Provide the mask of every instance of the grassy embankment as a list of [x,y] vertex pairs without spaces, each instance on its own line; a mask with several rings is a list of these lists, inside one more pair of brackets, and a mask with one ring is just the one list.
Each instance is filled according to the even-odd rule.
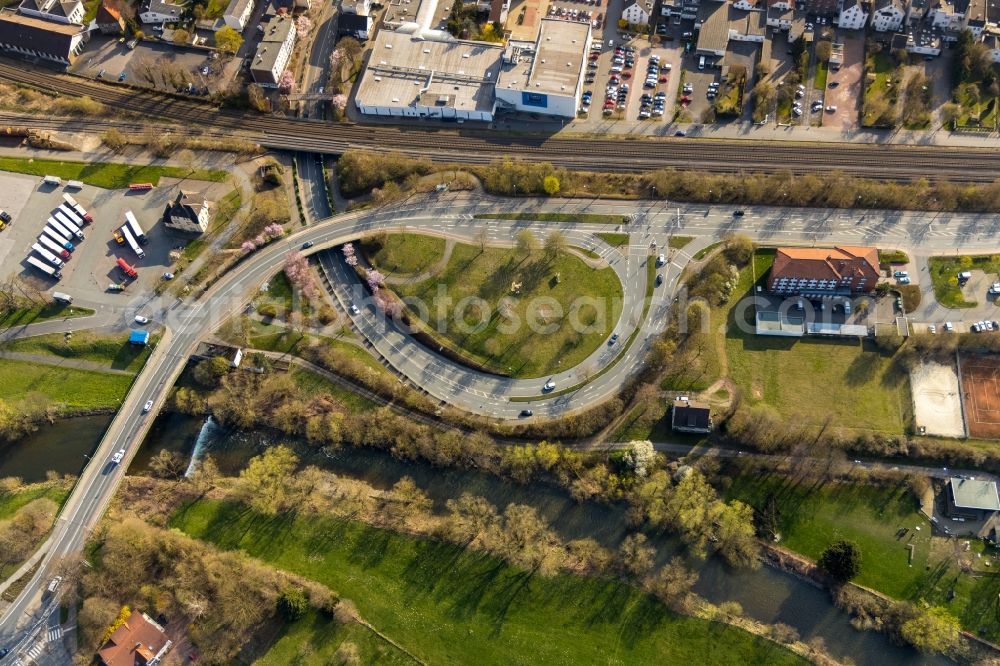
[[176,512],[170,525],[223,548],[241,550],[268,563],[324,583],[353,602],[368,621],[428,663],[447,664],[529,663],[534,664],[599,663],[749,663],[790,664],[803,662],[780,647],[723,625],[673,614],[656,601],[619,581],[560,575],[545,578],[510,566],[499,560],[437,541],[406,536],[359,523],[315,516],[275,520],[257,515],[241,506],[203,499]]
[[222,182],[229,176],[225,171],[205,169],[194,169],[157,165],[132,165],[116,163],[89,163],[59,160],[0,157],[0,170],[39,176],[54,175],[66,180],[79,180],[87,184],[107,189],[119,189],[127,187],[130,183],[147,182],[157,185],[161,177],[167,177],[215,182]]

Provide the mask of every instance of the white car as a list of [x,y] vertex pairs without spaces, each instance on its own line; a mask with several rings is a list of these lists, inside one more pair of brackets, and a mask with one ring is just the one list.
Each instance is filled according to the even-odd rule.
[[936,334],[937,330],[935,325],[931,323],[928,327],[928,332],[932,334]]
[[952,322],[948,321],[947,320],[944,324],[944,330],[947,331],[952,331],[954,330],[954,326]]
[[123,447],[113,455],[111,459],[112,464],[116,465],[122,462],[126,451]]
[[150,321],[149,320],[148,318],[140,315],[136,315],[134,319],[135,323],[143,325],[146,324]]
[[166,272],[162,274],[162,278],[165,280],[171,280],[174,278],[174,274],[171,272]]
[[550,379],[544,384],[543,389],[545,391],[551,391],[555,389],[556,385],[556,384],[553,379]]
[[666,258],[665,254],[659,254],[656,260],[656,266],[663,266],[666,262]]
[[992,294],[1000,294],[1000,282],[996,282],[998,283],[993,283],[989,289],[989,293]]
[[360,310],[359,309],[356,305],[352,303],[349,307],[350,312],[355,315],[359,315],[360,314]]
[[153,405],[153,400],[147,400],[144,405],[142,411],[143,414],[147,413],[152,409]]
[[828,105],[825,110],[829,113],[833,113],[837,111],[837,106],[833,105]]

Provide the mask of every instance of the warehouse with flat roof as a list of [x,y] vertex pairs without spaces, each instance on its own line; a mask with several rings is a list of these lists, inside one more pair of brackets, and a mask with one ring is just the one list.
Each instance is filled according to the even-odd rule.
[[510,111],[538,113],[568,118],[576,116],[585,71],[586,55],[590,47],[591,27],[589,23],[545,18],[541,23],[537,40],[534,44],[510,42],[505,50],[503,68],[496,88],[497,108]]
[[493,44],[457,40],[451,41],[435,41],[416,39],[413,35],[383,30],[376,36],[366,68],[354,100],[357,109],[363,114],[377,116],[492,121],[495,107],[494,89],[500,70],[503,48]]

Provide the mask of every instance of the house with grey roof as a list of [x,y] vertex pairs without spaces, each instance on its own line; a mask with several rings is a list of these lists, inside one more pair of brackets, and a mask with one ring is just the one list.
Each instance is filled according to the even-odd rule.
[[83,49],[87,39],[87,33],[82,25],[72,23],[47,20],[4,9],[0,14],[0,51],[37,58],[65,65],[71,65]]

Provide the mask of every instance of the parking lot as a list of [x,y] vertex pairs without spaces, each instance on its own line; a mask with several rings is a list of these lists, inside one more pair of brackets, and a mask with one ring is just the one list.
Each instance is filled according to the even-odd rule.
[[[648,122],[661,122],[672,118],[677,62],[677,50],[664,48],[651,48],[647,42],[633,41],[626,47],[622,47],[613,39],[613,46],[594,40],[595,48],[600,45],[602,50],[595,60],[593,51],[589,56],[596,67],[588,67],[588,76],[585,80],[584,90],[592,91],[593,95],[589,119],[598,122],[612,122],[620,120],[639,120],[641,98],[644,93],[653,96],[661,92],[666,98],[662,116],[650,116]],[[658,57],[662,71],[657,74],[657,84],[653,89],[644,87],[650,60],[654,56]],[[615,107],[605,114],[603,108],[609,89]],[[616,56],[620,58],[621,72],[612,72]],[[631,52],[625,52],[625,48],[631,48]]]
[[231,56],[222,55],[217,58],[212,57],[212,52],[153,42],[139,42],[133,50],[113,38],[98,36],[92,40],[86,52],[70,68],[70,72],[90,78],[102,78],[109,81],[122,81],[129,84],[156,88],[161,90],[178,91],[192,85],[195,91],[213,93],[226,88],[239,72],[240,60]]
[[[0,205],[13,216],[13,223],[0,234],[0,258],[7,274],[16,273],[45,290],[51,287],[94,302],[114,302],[122,298],[120,293],[109,290],[109,284],[126,282],[126,291],[132,295],[153,289],[172,265],[171,251],[186,244],[186,240],[168,234],[161,220],[164,207],[179,192],[178,179],[162,178],[157,188],[143,193],[129,193],[123,190],[107,190],[86,185],[79,190],[44,185],[39,177],[0,173]],[[58,282],[46,277],[26,261],[51,212],[63,201],[63,192],[69,194],[94,217],[94,222],[82,229],[86,240],[71,239],[76,248],[61,269],[62,277]],[[128,245],[118,245],[112,231],[123,225],[126,210],[132,210],[149,241],[142,248],[146,256],[140,260]],[[183,181],[184,191],[204,193],[209,201],[217,200],[232,186],[198,181]],[[139,278],[128,283],[116,263],[119,256],[138,270]]]
[[842,33],[837,39],[844,44],[843,63],[838,71],[829,70],[825,101],[826,106],[837,106],[836,112],[824,114],[823,126],[836,128],[845,131],[852,131],[858,128],[859,106],[863,93],[864,38],[860,35],[849,35]]

